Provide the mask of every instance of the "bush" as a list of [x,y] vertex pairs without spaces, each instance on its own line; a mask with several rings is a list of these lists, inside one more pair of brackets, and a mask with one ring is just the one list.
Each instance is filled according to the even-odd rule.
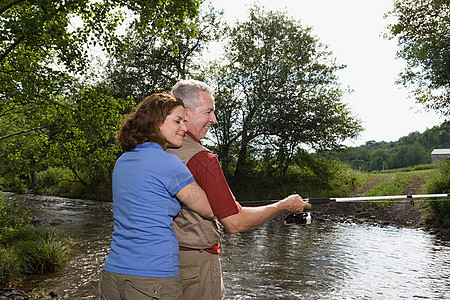
[[29,222],[29,212],[25,205],[23,201],[15,197],[5,197],[0,194],[0,233],[5,230],[12,230],[28,224]]
[[19,178],[19,176],[9,174],[3,177],[2,176],[1,185],[2,189],[5,190],[13,192],[19,194],[23,194],[28,192],[29,191],[27,185],[27,179],[25,178]]
[[55,196],[67,196],[70,192],[74,184],[74,180],[72,172],[66,168],[50,167],[43,171],[37,173],[38,182],[36,186],[36,193],[41,194]]
[[313,155],[305,153],[301,153],[296,159],[294,164],[290,165],[284,177],[280,178],[273,173],[269,173],[264,169],[256,169],[250,174],[248,174],[244,177],[233,177],[229,178],[229,184],[238,201],[257,201],[282,199],[295,191],[304,198],[321,197],[339,197],[346,196],[365,179],[361,172],[353,170],[348,166],[337,161],[330,160],[323,158],[317,158]]
[[[71,170],[67,168],[51,167],[46,170],[37,173],[38,183],[36,186],[36,193],[44,195],[65,197],[72,198],[88,199],[104,201],[111,201],[112,197],[111,190],[111,179],[109,175],[98,174],[86,182],[82,182],[74,176]],[[81,177],[87,177],[86,174],[80,174]]]
[[436,164],[421,164],[419,165],[411,166],[402,168],[394,169],[390,169],[379,171],[372,171],[372,173],[389,173],[408,172],[421,171],[428,170],[432,170],[437,168]]
[[[437,172],[427,182],[424,187],[424,192],[427,194],[433,194],[450,193],[450,159],[448,158],[443,161],[444,162],[439,163],[439,167]],[[429,205],[431,209],[432,217],[434,216],[440,226],[442,226],[446,231],[450,231],[450,203],[449,199],[441,201],[430,201]]]

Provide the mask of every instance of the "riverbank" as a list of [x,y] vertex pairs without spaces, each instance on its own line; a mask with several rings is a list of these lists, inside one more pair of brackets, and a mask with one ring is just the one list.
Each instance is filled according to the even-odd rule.
[[377,208],[371,203],[332,203],[318,206],[312,211],[315,216],[315,221],[325,222],[330,221],[335,222],[354,223],[378,226],[386,226],[405,227],[412,228],[425,226],[423,214],[417,205],[412,206],[409,201],[400,201],[388,207]]
[[[391,201],[333,203],[317,205],[313,208],[316,222],[326,221],[362,224],[376,226],[390,226],[404,228],[421,228],[446,240],[450,240],[450,231],[445,229],[436,216],[436,212],[431,209],[429,200],[423,199],[416,199],[412,202],[408,199]],[[431,192],[425,188],[437,173],[432,170],[425,170],[421,171],[401,172],[393,172],[381,174],[371,174],[367,177],[367,181],[355,189],[350,196],[356,197],[361,196],[396,195],[407,195],[426,194]]]
[[345,203],[333,203],[317,205],[312,209],[313,222],[329,222],[352,223],[365,225],[385,227],[389,226],[401,228],[421,228],[444,239],[450,239],[450,234],[442,229],[436,224],[430,223],[433,222],[427,218],[428,214],[426,206],[423,202],[419,201],[411,202],[405,199],[397,201],[390,205],[382,207],[375,203],[355,203],[351,202]]

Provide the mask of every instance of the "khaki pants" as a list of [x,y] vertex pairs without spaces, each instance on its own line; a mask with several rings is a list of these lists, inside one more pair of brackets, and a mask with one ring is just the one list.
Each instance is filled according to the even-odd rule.
[[220,300],[224,299],[224,290],[221,267],[218,254],[214,254],[201,250],[193,250],[189,251],[180,251],[180,274],[183,293],[182,300]]
[[99,286],[101,298],[103,300],[146,300],[150,299],[173,300],[180,300],[182,291],[179,276],[167,278],[163,278],[145,277],[121,274],[102,271]]

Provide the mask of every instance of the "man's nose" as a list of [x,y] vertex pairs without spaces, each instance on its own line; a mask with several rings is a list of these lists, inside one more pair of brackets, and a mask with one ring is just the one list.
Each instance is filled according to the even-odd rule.
[[217,122],[217,120],[214,112],[213,111],[210,115],[210,121],[212,124],[216,124]]

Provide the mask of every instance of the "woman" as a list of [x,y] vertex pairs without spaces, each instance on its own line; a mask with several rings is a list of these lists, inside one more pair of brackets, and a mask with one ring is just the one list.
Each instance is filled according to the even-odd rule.
[[124,152],[116,163],[113,174],[113,197],[114,229],[110,252],[105,262],[100,285],[102,299],[128,299],[132,300],[147,299],[181,299],[181,285],[179,281],[179,258],[178,241],[172,227],[173,219],[179,212],[181,206],[175,197],[205,218],[212,218],[213,215],[206,196],[202,189],[197,185],[187,167],[176,156],[163,151],[168,147],[180,147],[187,128],[184,123],[185,111],[182,101],[169,94],[154,94],[145,98],[127,118],[121,126],[116,136]]

